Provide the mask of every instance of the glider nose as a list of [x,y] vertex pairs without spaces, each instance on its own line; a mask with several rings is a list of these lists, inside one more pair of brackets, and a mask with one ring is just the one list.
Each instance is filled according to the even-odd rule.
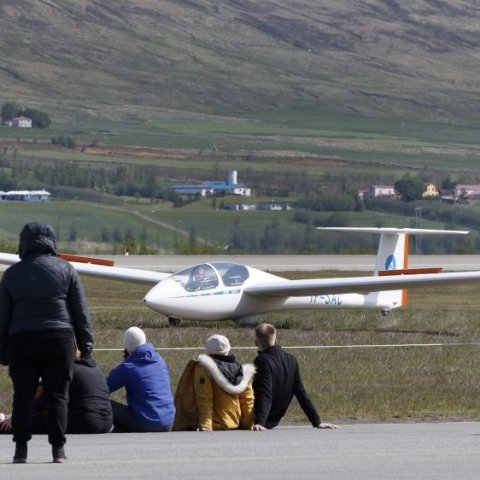
[[166,315],[172,314],[172,307],[176,304],[175,300],[182,291],[181,287],[177,282],[167,279],[160,282],[147,292],[144,298],[144,303],[153,310]]

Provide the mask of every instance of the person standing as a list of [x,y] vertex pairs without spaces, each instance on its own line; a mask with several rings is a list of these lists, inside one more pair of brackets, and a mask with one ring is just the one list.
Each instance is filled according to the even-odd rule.
[[171,430],[175,414],[175,407],[170,382],[169,370],[165,361],[155,350],[152,344],[146,342],[146,336],[142,329],[135,327],[131,327],[124,332],[124,361],[111,370],[107,378],[107,383],[111,393],[125,387],[127,405],[112,400],[114,432],[165,432]]
[[310,421],[313,427],[323,429],[333,429],[338,428],[335,424],[322,423],[319,415],[308,395],[301,378],[298,362],[295,356],[284,351],[276,342],[276,329],[272,324],[262,323],[255,328],[255,340],[258,350],[258,355],[253,362],[257,370],[253,384],[255,400],[254,407],[254,424],[251,430],[264,430],[276,427],[286,412],[294,396],[296,397],[302,409]]
[[24,225],[19,238],[19,262],[11,266],[4,272],[0,285],[0,363],[8,366],[13,385],[13,407],[12,411],[13,439],[16,445],[13,463],[27,463],[27,445],[31,437],[33,400],[40,378],[44,386],[47,404],[48,440],[52,447],[53,463],[63,463],[66,459],[64,448],[68,416],[68,398],[76,347],[80,350],[82,359],[90,359],[94,343],[89,312],[83,288],[77,273],[71,264],[59,258],[57,252],[55,232],[50,225],[34,222]]

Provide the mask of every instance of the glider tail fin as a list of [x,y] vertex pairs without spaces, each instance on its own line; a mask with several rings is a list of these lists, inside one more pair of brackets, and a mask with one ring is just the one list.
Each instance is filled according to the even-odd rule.
[[[460,234],[464,235],[469,233],[468,231],[448,230],[419,229],[413,228],[378,228],[344,227],[318,227],[318,229],[344,232],[369,233],[380,234],[380,239],[375,263],[374,276],[397,274],[432,273],[441,269],[435,269],[428,271],[425,269],[409,269],[409,247],[411,235],[437,235]],[[407,289],[397,290],[379,292],[378,303],[394,305],[395,307],[402,306],[407,304]]]
[[[409,256],[410,234],[405,232],[396,232],[392,233],[386,232],[381,232],[379,244],[377,252],[374,274],[376,276],[381,275],[385,271],[392,272],[396,270],[406,270],[409,266]],[[400,307],[408,304],[408,293],[405,288],[400,290],[385,291],[378,293],[379,297],[378,299],[379,303],[391,304]]]

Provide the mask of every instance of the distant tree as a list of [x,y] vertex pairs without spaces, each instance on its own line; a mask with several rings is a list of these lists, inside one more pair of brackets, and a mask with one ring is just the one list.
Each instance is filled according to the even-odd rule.
[[4,122],[12,119],[19,115],[21,111],[17,104],[14,102],[7,102],[2,105],[0,112],[3,123]]
[[476,252],[475,244],[473,236],[467,236],[465,239],[459,240],[457,245],[455,248],[455,254],[475,254]]
[[76,226],[74,222],[70,225],[69,234],[69,241],[76,241],[78,237],[78,231]]
[[260,246],[263,253],[272,254],[279,253],[282,249],[284,245],[283,240],[283,236],[278,221],[274,220],[271,224],[267,225],[264,230],[263,235],[260,241]]
[[300,252],[304,254],[311,254],[316,253],[316,249],[315,242],[318,235],[316,229],[311,225],[307,225],[304,230],[303,237],[300,248]]
[[299,209],[294,212],[293,219],[293,221],[300,223],[306,224],[310,224],[312,221],[312,216],[310,211],[305,209]]
[[51,123],[49,116],[44,112],[35,109],[27,108],[21,112],[21,114],[31,119],[33,128],[48,128]]
[[76,145],[74,141],[71,137],[59,136],[57,137],[52,137],[51,140],[51,144],[63,146],[69,148],[74,149]]
[[254,229],[247,229],[242,227],[238,219],[235,219],[233,223],[228,243],[228,247],[229,251],[246,253],[244,252],[253,252],[259,250],[259,245],[258,232]]
[[448,177],[443,180],[441,184],[441,188],[445,190],[452,191],[454,190],[457,184],[457,182],[453,180],[449,175]]
[[191,245],[195,245],[197,240],[196,239],[196,234],[195,227],[192,226],[190,229],[189,234],[189,242]]
[[327,189],[316,192],[311,192],[300,197],[297,202],[297,206],[299,207],[316,211],[353,211],[358,209],[357,200],[358,195],[351,192],[344,192],[336,190],[325,190]]
[[424,189],[424,183],[420,177],[413,177],[409,175],[411,174],[406,174],[394,184],[395,189],[401,196],[403,200],[408,202],[416,200],[421,199]]
[[330,214],[327,220],[326,226],[333,227],[345,227],[350,226],[350,217],[346,214],[342,212],[335,212],[331,214]]
[[112,233],[110,228],[106,226],[103,226],[101,231],[101,235],[100,237],[102,242],[107,242],[111,241],[112,237]]
[[116,227],[113,230],[112,234],[112,238],[114,242],[118,243],[123,240],[123,238],[120,230]]
[[71,137],[67,137],[66,140],[65,146],[68,148],[73,149],[75,149],[76,145],[74,141]]

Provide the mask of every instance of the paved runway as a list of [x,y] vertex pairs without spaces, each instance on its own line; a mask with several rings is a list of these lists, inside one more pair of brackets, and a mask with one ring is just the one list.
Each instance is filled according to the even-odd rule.
[[[174,272],[196,264],[215,261],[229,261],[244,264],[264,270],[275,272],[298,271],[319,271],[330,270],[371,272],[375,265],[375,255],[222,255],[134,255],[130,256],[120,255],[102,255],[95,257],[114,260],[116,266],[149,270],[169,272]],[[480,270],[480,255],[409,255],[409,266],[413,268],[418,267],[442,267],[447,271],[464,271]],[[0,264],[0,273],[7,267]]]
[[25,465],[12,465],[13,444],[9,436],[0,435],[0,478],[15,480],[67,479],[72,480],[147,479],[250,480],[270,479],[307,480],[317,479],[328,480],[383,480],[390,479],[453,480],[478,480],[480,470],[480,422],[460,422],[456,423],[379,424],[343,425],[337,430],[316,430],[307,426],[280,427],[268,432],[235,431],[231,432],[187,432],[140,434],[69,435],[66,450],[69,461],[65,464],[52,464],[49,446],[45,436],[35,436],[29,446],[29,463]]
[[[313,271],[332,270],[355,271],[372,271],[375,263],[375,255],[233,255],[229,256],[197,255],[154,255],[140,256],[105,256],[101,258],[114,259],[117,266],[171,272],[199,263],[223,260],[246,264],[263,270],[276,271]],[[480,270],[480,255],[410,255],[409,260],[409,267],[442,267],[446,270],[454,271],[469,270]]]

